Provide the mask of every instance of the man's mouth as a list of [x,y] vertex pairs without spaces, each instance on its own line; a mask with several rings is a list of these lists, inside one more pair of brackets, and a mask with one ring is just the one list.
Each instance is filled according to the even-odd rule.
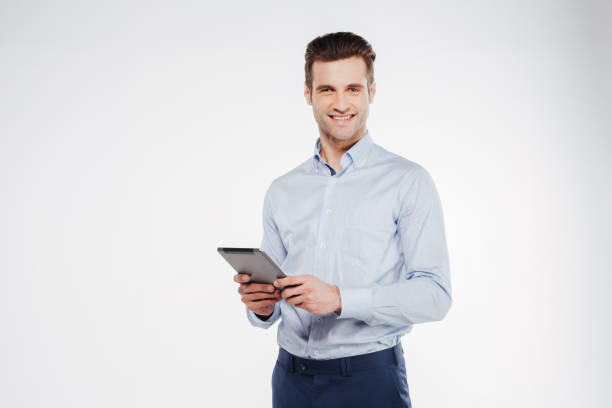
[[334,122],[341,123],[346,123],[351,121],[354,116],[356,116],[356,114],[348,114],[346,115],[328,115]]

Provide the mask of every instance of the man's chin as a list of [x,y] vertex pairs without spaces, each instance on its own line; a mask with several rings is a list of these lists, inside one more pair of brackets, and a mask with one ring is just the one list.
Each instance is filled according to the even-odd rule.
[[334,129],[330,130],[322,129],[324,134],[328,135],[331,140],[334,141],[345,142],[349,141],[353,138],[355,137],[357,132],[353,129],[347,129],[343,131],[338,131]]

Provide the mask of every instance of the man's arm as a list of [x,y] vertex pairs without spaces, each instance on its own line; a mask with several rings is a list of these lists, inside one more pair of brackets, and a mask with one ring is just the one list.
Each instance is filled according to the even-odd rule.
[[400,208],[397,225],[405,267],[404,280],[388,285],[374,285],[366,287],[339,287],[342,307],[338,318],[355,318],[363,321],[370,325],[388,324],[396,326],[442,320],[447,313],[452,303],[448,253],[445,237],[443,215],[440,200],[432,178],[424,168],[418,166],[403,177],[399,192]]
[[[287,252],[282,242],[279,231],[273,218],[274,209],[272,205],[271,190],[271,185],[265,193],[262,215],[263,223],[263,236],[260,248],[280,267],[287,255]],[[245,306],[248,319],[253,326],[268,329],[280,316],[280,302],[274,303],[274,311],[269,317],[259,316]]]

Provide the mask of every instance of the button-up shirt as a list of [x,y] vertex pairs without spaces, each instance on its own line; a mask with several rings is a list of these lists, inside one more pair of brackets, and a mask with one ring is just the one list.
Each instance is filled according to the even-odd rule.
[[341,156],[341,170],[336,173],[320,155],[320,138],[316,139],[314,155],[294,169],[273,180],[265,193],[263,209],[263,236],[261,247],[288,276],[310,274],[329,284],[338,286],[341,299],[341,312],[316,315],[282,300],[276,303],[273,314],[265,321],[246,308],[248,320],[256,327],[267,328],[279,320],[277,344],[292,354],[305,358],[329,359],[373,352],[394,346],[417,323],[441,320],[447,313],[452,303],[449,264],[441,203],[431,175],[421,165],[388,151],[374,142],[369,129],[360,140]]

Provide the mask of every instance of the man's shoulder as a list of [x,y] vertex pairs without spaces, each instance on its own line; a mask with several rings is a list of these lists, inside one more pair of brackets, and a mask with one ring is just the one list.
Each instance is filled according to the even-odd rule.
[[390,173],[395,173],[401,177],[418,176],[428,172],[424,167],[424,166],[417,162],[409,159],[397,153],[392,152],[379,145],[375,145],[370,158],[373,165],[382,165],[386,167],[386,171]]
[[404,157],[396,153],[391,152],[379,146],[376,154],[381,163],[385,163],[389,166],[386,170],[385,174],[395,174],[399,191],[404,198],[416,194],[421,194],[419,200],[427,200],[437,194],[434,180],[431,174],[422,164]]
[[306,177],[308,177],[312,174],[313,158],[311,157],[292,169],[278,176],[272,180],[269,187],[270,189],[285,186],[291,186],[302,181]]

